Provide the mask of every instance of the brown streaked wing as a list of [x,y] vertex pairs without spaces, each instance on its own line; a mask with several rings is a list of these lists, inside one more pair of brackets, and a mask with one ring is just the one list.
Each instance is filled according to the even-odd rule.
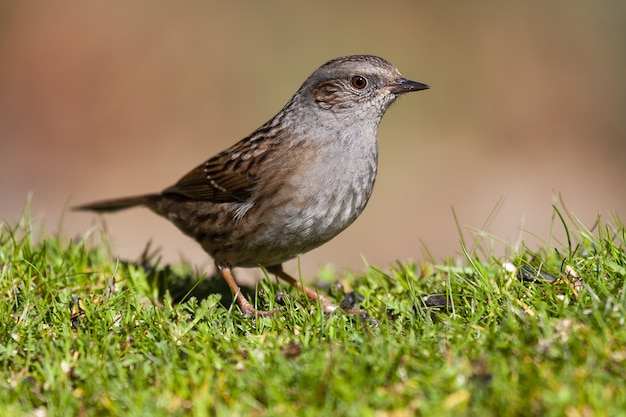
[[223,152],[195,168],[184,176],[174,185],[164,190],[162,194],[178,194],[191,199],[209,201],[218,203],[229,202],[240,202],[248,200],[258,179],[248,171],[251,160],[244,161],[239,158],[231,158],[232,152]]

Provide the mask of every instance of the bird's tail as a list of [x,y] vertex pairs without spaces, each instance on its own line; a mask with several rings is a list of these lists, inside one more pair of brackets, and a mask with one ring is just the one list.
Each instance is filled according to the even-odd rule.
[[144,194],[146,195],[133,196],[100,201],[78,206],[71,208],[74,210],[103,212],[112,212],[138,206],[149,206],[159,194]]

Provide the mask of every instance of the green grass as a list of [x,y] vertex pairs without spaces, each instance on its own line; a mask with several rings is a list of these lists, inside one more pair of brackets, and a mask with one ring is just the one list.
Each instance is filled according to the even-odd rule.
[[[53,235],[37,239],[27,216],[19,225],[0,224],[0,415],[67,416],[71,415],[172,416],[180,415],[425,416],[524,416],[528,415],[607,416],[626,415],[626,291],[626,231],[618,219],[587,230],[571,218],[560,219],[569,241],[556,248],[551,245],[534,252],[524,248],[505,260],[467,250],[464,264],[398,264],[389,272],[371,267],[366,274],[341,280],[364,297],[361,305],[372,316],[368,321],[341,313],[325,316],[302,296],[267,279],[249,294],[262,308],[282,307],[282,311],[270,318],[246,319],[231,303],[229,294],[186,265],[160,266],[146,254],[138,264],[118,263],[106,244],[71,241]],[[526,272],[524,281],[519,273],[502,266],[505,261]],[[331,297],[340,302],[344,294],[331,285]],[[289,291],[282,304],[275,301],[277,291]],[[338,278],[325,270],[324,277],[328,285]]]

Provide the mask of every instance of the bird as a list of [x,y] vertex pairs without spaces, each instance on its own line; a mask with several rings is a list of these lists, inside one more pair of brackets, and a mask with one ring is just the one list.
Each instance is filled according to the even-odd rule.
[[372,193],[377,171],[378,152],[377,131],[382,117],[391,104],[401,95],[430,88],[425,84],[407,79],[388,60],[372,55],[352,55],[332,59],[315,70],[277,114],[248,136],[194,168],[173,185],[159,192],[99,201],[78,206],[73,209],[104,213],[142,206],[167,219],[185,234],[196,240],[213,259],[217,269],[227,283],[244,316],[269,316],[274,312],[257,310],[242,293],[232,272],[233,268],[249,268],[260,267],[295,287],[329,314],[338,308],[330,300],[285,272],[281,264],[328,242],[354,222],[364,209]]

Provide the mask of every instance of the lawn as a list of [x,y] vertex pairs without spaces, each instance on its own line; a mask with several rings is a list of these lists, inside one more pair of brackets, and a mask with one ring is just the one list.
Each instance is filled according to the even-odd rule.
[[619,219],[601,220],[589,229],[555,207],[556,226],[567,230],[567,242],[557,242],[547,237],[543,249],[520,248],[508,258],[496,258],[461,241],[462,261],[370,267],[365,274],[345,277],[324,269],[317,278],[317,289],[338,303],[356,301],[366,313],[354,316],[341,312],[326,316],[304,296],[268,278],[247,292],[260,308],[280,308],[273,317],[244,318],[223,284],[186,265],[162,265],[147,251],[137,262],[117,261],[114,248],[90,235],[74,242],[62,236],[44,236],[26,215],[19,224],[0,224],[0,416],[65,416],[118,415],[123,416],[288,415],[311,416],[528,416],[626,416],[626,231]]

